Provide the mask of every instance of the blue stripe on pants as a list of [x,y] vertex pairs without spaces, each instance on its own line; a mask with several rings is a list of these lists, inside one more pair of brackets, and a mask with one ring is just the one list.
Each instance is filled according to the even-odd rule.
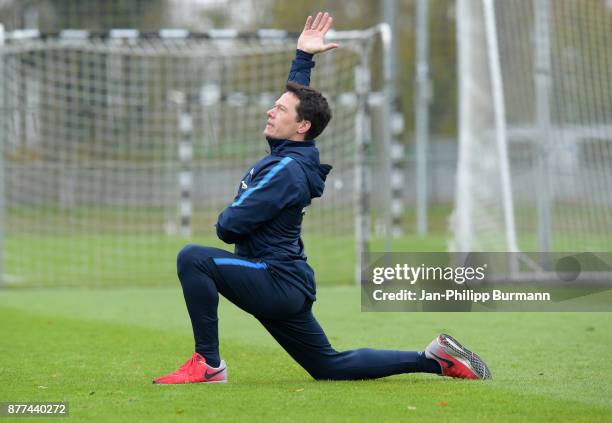
[[267,269],[267,264],[263,262],[252,262],[245,260],[230,258],[213,258],[214,263],[217,265],[229,265],[238,266],[257,269]]

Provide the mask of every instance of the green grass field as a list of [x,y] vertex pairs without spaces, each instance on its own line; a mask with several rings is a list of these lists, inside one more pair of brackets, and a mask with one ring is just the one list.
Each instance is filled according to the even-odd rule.
[[[12,288],[73,286],[82,287],[167,286],[173,286],[176,280],[176,255],[187,242],[233,251],[233,247],[212,236],[199,236],[187,241],[177,236],[153,235],[128,236],[85,234],[51,235],[26,234],[8,236],[5,240],[4,264],[5,284]],[[304,237],[309,264],[317,271],[317,280],[320,285],[351,285],[355,283],[355,239],[349,235],[334,235],[312,234]],[[426,238],[406,236],[393,242],[396,251],[444,251],[447,235],[433,235]],[[384,251],[384,242],[380,239],[375,239],[370,243],[372,251]]]
[[361,313],[359,291],[351,287],[322,287],[314,311],[337,350],[363,346],[421,350],[439,331],[448,331],[485,358],[494,374],[493,381],[481,382],[453,380],[430,375],[401,375],[375,381],[349,382],[314,382],[273,340],[254,319],[223,300],[220,307],[221,354],[230,367],[228,385],[152,386],[151,378],[173,370],[190,356],[193,347],[190,326],[178,283],[172,288],[3,290],[0,294],[1,341],[0,346],[0,401],[69,401],[71,421],[327,421],[609,421],[612,417],[612,314],[599,313]]
[[[71,421],[309,421],[612,421],[612,363],[607,360],[612,350],[612,313],[361,313],[359,290],[354,287],[354,239],[347,235],[307,233],[305,239],[309,261],[317,273],[319,292],[314,311],[337,350],[361,347],[422,350],[438,332],[447,331],[485,358],[495,378],[486,382],[452,380],[431,375],[401,375],[375,381],[347,382],[315,382],[280,348],[255,319],[223,300],[220,307],[221,354],[229,366],[229,385],[152,386],[151,379],[174,370],[192,354],[194,340],[175,270],[175,256],[186,241],[163,235],[65,232],[54,229],[54,233],[22,232],[4,238],[5,288],[0,290],[0,401],[69,401]],[[393,241],[393,251],[446,251],[448,209],[438,208],[432,219],[432,234],[424,238],[408,235]],[[209,236],[195,236],[192,242],[221,247],[223,243]],[[382,239],[372,239],[370,251],[385,251]],[[589,242],[599,245],[599,238],[590,235]]]

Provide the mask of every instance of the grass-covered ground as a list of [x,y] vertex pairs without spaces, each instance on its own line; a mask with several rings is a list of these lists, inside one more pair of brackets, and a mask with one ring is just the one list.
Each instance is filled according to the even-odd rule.
[[[361,313],[359,291],[352,286],[355,273],[355,243],[352,236],[306,232],[305,241],[310,262],[318,274],[319,298],[314,311],[337,350],[359,347],[422,350],[438,332],[446,331],[480,354],[490,366],[495,379],[485,382],[459,381],[428,375],[401,375],[375,381],[349,382],[314,382],[252,318],[223,300],[220,311],[221,354],[229,366],[230,381],[227,385],[152,386],[151,379],[174,370],[192,355],[193,345],[191,329],[175,271],[175,255],[186,242],[178,237],[149,234],[92,233],[75,223],[63,231],[9,231],[3,242],[5,285],[0,294],[0,401],[69,401],[71,421],[359,421],[612,421],[612,313]],[[426,239],[408,235],[393,241],[393,251],[446,251],[448,210],[441,207],[431,220],[433,232]],[[192,242],[220,247],[224,244],[210,236],[195,236]],[[385,251],[382,239],[372,239],[370,251]],[[608,238],[588,236],[592,245],[604,245]]]
[[610,421],[612,414],[612,314],[598,313],[361,313],[359,291],[351,287],[320,288],[315,313],[337,349],[365,346],[399,349],[423,349],[438,332],[447,331],[480,354],[490,366],[495,379],[485,382],[452,380],[431,375],[401,375],[375,381],[349,382],[315,382],[295,364],[254,319],[223,300],[220,307],[221,352],[229,367],[228,385],[152,386],[151,378],[172,371],[192,354],[191,330],[178,283],[171,288],[12,290],[0,291],[0,401],[69,401],[71,421],[380,421]]
[[[171,286],[175,283],[175,256],[186,243],[193,243],[232,250],[234,246],[225,244],[215,236],[214,230],[218,209],[208,209],[196,214],[194,220],[195,234],[189,239],[165,233],[163,229],[166,216],[163,209],[141,208],[93,208],[77,207],[66,210],[56,208],[22,207],[8,209],[3,235],[0,239],[0,273],[4,274],[3,283],[10,287],[42,287],[75,286],[84,287]],[[316,271],[318,284],[322,286],[355,284],[356,245],[353,229],[353,218],[350,209],[327,210],[325,215],[319,208],[317,219],[307,215],[306,221],[314,226],[305,225],[303,238],[309,263]],[[449,219],[452,209],[449,205],[436,205],[428,210],[430,233],[422,237],[414,235],[415,209],[407,209],[403,218],[404,234],[386,245],[374,222],[380,222],[380,216],[372,216],[372,229],[369,245],[370,252],[392,251],[399,252],[447,252],[452,236],[449,232]],[[560,252],[601,251],[612,251],[609,230],[602,227],[599,232],[577,231],[555,233],[551,250]],[[518,233],[520,251],[538,251],[537,228],[533,227]],[[503,232],[493,232],[496,248],[485,242],[483,249],[493,251],[504,250]]]
[[[176,279],[176,255],[186,243],[195,243],[233,251],[233,245],[228,245],[213,236],[199,236],[187,241],[177,236],[153,235],[133,235],[129,236],[90,234],[45,235],[24,233],[19,235],[11,235],[5,238],[4,263],[5,284],[10,288],[71,286],[92,287],[158,286],[173,286]],[[356,256],[354,236],[329,234],[307,234],[304,239],[308,261],[317,272],[317,280],[320,285],[351,285],[355,283],[355,270]],[[447,235],[432,235],[427,237],[406,236],[396,240],[393,246],[395,251],[445,251]],[[372,251],[384,251],[384,241],[379,238],[370,243]]]

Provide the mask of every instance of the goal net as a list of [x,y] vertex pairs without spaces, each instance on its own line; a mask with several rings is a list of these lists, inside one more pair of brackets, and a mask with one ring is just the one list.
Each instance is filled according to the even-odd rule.
[[452,219],[452,248],[456,251],[612,251],[612,66],[612,2],[600,0],[561,0],[481,1],[459,0],[457,6],[459,61],[459,160],[455,210]]
[[[194,34],[174,30],[151,34],[117,29],[101,35],[69,30],[53,36],[42,36],[35,31],[6,32],[0,51],[0,96],[3,102],[0,138],[0,273],[5,284],[50,286],[71,285],[175,284],[175,256],[182,246],[189,242],[232,249],[216,239],[214,224],[220,211],[230,203],[246,170],[270,149],[262,134],[266,112],[283,91],[296,43],[296,37],[273,30],[244,35],[225,30]],[[344,48],[317,57],[311,84],[330,100],[334,118],[318,142],[322,162],[334,165],[323,199],[314,201],[306,212],[304,227],[306,252],[320,282],[353,282],[356,252],[355,223],[359,208],[360,143],[366,136],[361,123],[365,119],[369,55],[378,30],[332,34]]]

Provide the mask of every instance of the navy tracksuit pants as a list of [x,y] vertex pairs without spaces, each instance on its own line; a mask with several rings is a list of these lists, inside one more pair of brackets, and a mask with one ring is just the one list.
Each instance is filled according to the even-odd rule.
[[243,258],[221,249],[191,245],[187,245],[177,256],[177,270],[193,328],[196,351],[205,357],[209,364],[216,367],[219,362],[217,308],[220,294],[240,308],[256,317],[283,348],[315,379],[349,380],[378,378],[401,373],[421,372],[440,373],[440,366],[433,360],[427,359],[422,352],[413,352],[386,350],[362,349],[339,352],[333,349],[324,332],[312,314],[311,307],[312,303],[302,291],[290,284],[275,280],[264,263]]

